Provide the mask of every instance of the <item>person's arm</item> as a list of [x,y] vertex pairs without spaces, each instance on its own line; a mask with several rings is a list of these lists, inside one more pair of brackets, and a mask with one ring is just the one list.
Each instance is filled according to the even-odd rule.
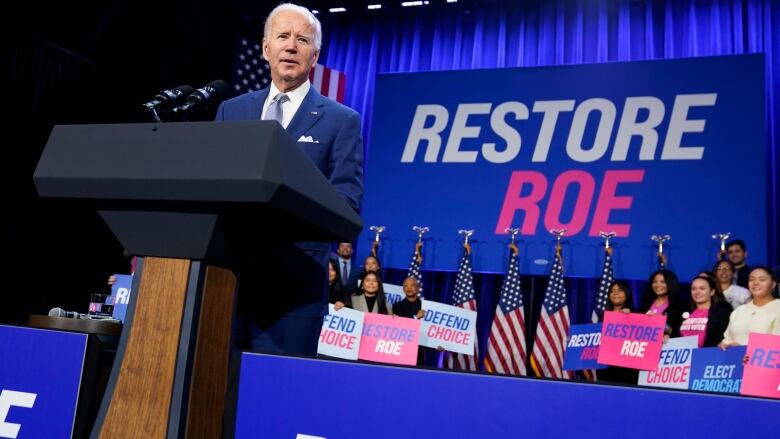
[[363,145],[359,115],[353,110],[341,126],[334,140],[329,163],[329,179],[338,192],[343,196],[353,209],[359,210],[363,194]]

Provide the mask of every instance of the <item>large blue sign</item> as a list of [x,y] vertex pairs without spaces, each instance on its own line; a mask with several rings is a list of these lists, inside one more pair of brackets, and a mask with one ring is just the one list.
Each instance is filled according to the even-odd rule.
[[[412,225],[430,226],[424,250],[423,269],[456,270],[461,241],[457,230],[473,228],[474,270],[503,273],[507,257],[505,228],[521,228],[521,272],[547,275],[555,246],[548,229],[567,229],[564,256],[568,276],[599,277],[603,251],[599,232],[615,232],[613,262],[618,278],[645,279],[656,266],[657,245],[649,238],[655,234],[672,236],[665,250],[670,266],[685,280],[713,262],[719,245],[710,235],[727,232],[746,241],[753,261],[766,261],[766,146],[764,138],[764,55],[745,55],[686,59],[527,68],[388,74],[378,76],[366,176],[366,196],[363,214],[366,224],[387,226],[379,256],[385,266],[407,267],[417,238]],[[375,235],[367,229],[360,241],[368,243]]]
[[0,412],[0,438],[70,438],[73,430],[87,339],[87,334],[81,334],[19,327],[0,326]]
[[[695,425],[696,437],[774,437],[776,433],[776,415],[780,407],[780,401],[698,393],[597,385],[593,384],[463,373],[244,353],[241,364],[236,431],[236,438],[296,438],[311,437],[331,439],[368,438],[398,438],[606,437],[656,438],[660,436],[683,436],[692,431],[690,410],[665,410],[662,425],[651,428],[647,426],[647,413],[662,407],[694,407],[702,413],[739,413],[739,422],[702,422]],[[621,430],[602,421],[603,413],[620,413]]]

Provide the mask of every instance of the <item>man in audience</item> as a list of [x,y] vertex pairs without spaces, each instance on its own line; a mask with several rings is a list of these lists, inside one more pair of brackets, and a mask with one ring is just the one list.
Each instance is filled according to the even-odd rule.
[[751,270],[750,269],[746,262],[747,254],[745,243],[740,239],[736,239],[727,243],[726,250],[728,259],[732,262],[736,271],[736,284],[744,288],[748,288],[748,277]]
[[357,281],[360,275],[360,270],[353,266],[352,260],[353,252],[352,244],[348,242],[340,242],[337,251],[338,257],[336,261],[341,279],[342,284],[346,292],[350,293],[354,291],[357,285]]

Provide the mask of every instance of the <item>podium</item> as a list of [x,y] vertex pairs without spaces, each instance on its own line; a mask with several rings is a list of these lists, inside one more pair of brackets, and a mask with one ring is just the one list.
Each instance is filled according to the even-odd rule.
[[72,203],[95,209],[129,252],[140,257],[132,285],[133,294],[104,399],[91,438],[137,438],[221,437],[237,271],[260,248],[270,242],[284,243],[300,241],[351,241],[360,233],[363,221],[276,121],[236,121],[151,124],[75,125],[54,127],[33,177],[40,196],[67,199]]

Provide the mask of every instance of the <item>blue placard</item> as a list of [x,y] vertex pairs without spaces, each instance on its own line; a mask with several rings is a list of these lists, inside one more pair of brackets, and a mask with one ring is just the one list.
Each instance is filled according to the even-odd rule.
[[[594,408],[601,413],[620,413],[622,425],[639,426],[647,423],[647,410],[660,407],[695,407],[703,413],[739,413],[740,422],[704,422],[696,425],[696,435],[703,437],[737,437],[762,438],[776,435],[775,417],[780,407],[780,401],[688,392],[597,385],[586,383],[545,380],[344,362],[244,353],[241,365],[235,438],[291,438],[311,436],[329,439],[369,438],[374,439],[422,438],[593,437],[626,437],[626,431],[606,428],[603,422],[594,422]],[[691,415],[689,410],[667,410],[663,417],[663,431],[672,433],[691,431]],[[651,428],[636,428],[630,431],[630,437],[656,438],[660,430]],[[407,406],[407,411],[387,410]]]
[[115,274],[117,281],[112,285],[111,296],[113,299],[114,306],[112,314],[112,317],[120,321],[124,321],[127,309],[131,296],[131,289],[133,276],[129,275]]
[[575,370],[602,369],[608,366],[597,363],[601,334],[602,323],[594,324],[574,325],[570,327],[570,331],[564,358],[564,370]]
[[[749,244],[751,260],[766,261],[766,146],[764,130],[764,58],[761,54],[582,65],[390,74],[378,76],[366,176],[365,223],[386,225],[379,257],[386,267],[407,268],[417,236],[410,228],[414,225],[430,226],[423,249],[423,269],[455,270],[462,244],[458,229],[473,229],[474,271],[504,272],[507,258],[505,227],[521,227],[521,272],[547,275],[555,246],[548,230],[567,228],[564,255],[568,276],[599,277],[603,252],[599,231],[615,231],[613,265],[620,278],[645,279],[657,266],[657,249],[650,235],[659,234],[672,236],[665,249],[669,268],[688,280],[711,261],[718,248],[711,235],[725,229]],[[729,207],[706,217],[707,228],[701,229],[701,206],[721,205],[727,198]],[[367,245],[375,236],[367,227],[360,239]]]
[[[53,331],[18,327],[0,326],[0,411],[0,437],[39,438],[67,438],[72,436],[87,340],[87,334]],[[10,408],[6,415],[5,410],[10,404]],[[19,436],[11,435],[15,430]]]
[[736,346],[728,348],[724,351],[717,347],[697,349],[693,351],[689,389],[693,390],[739,394],[743,373],[743,359],[746,353],[746,346]]

